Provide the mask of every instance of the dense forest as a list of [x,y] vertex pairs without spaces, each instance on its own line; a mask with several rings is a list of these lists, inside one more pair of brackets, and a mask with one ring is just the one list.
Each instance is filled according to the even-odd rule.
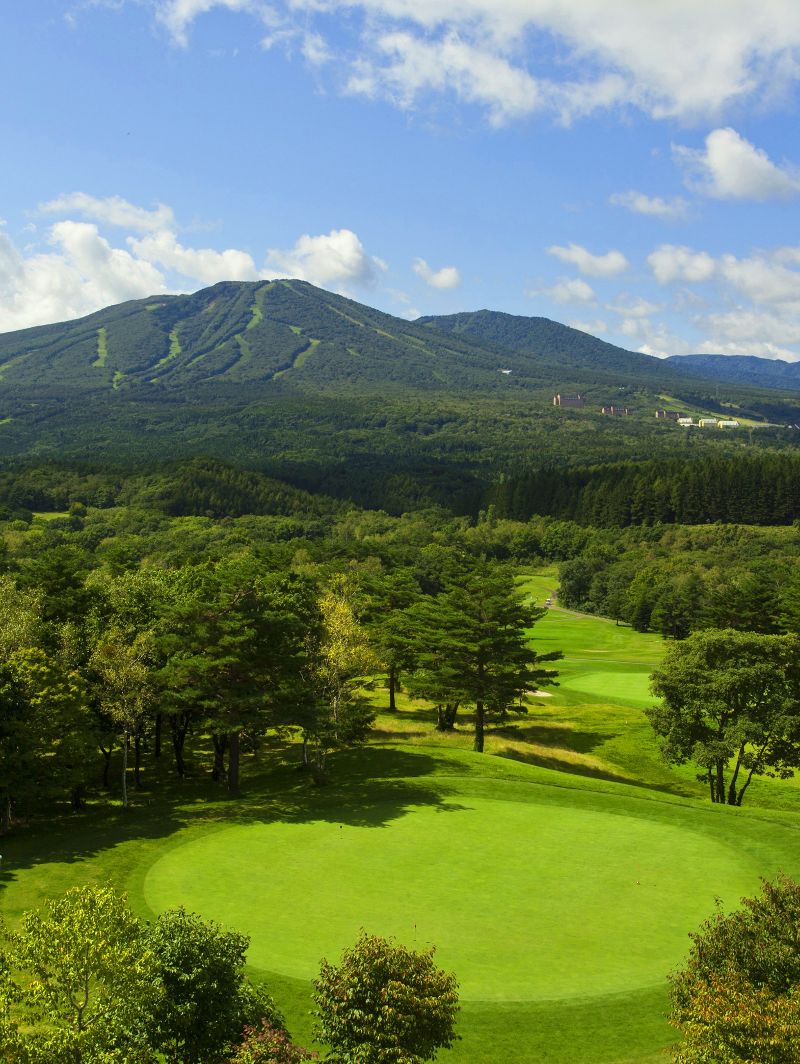
[[763,452],[721,458],[702,455],[691,461],[674,459],[613,463],[581,469],[543,469],[505,477],[489,491],[487,498],[500,515],[523,520],[535,514],[545,514],[598,526],[624,526],[636,524],[720,522],[769,525],[790,524],[800,513],[800,454],[789,452],[780,454]]

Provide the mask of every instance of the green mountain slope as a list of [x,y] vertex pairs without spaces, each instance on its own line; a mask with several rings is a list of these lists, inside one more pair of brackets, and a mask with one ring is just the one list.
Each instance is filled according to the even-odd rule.
[[653,357],[617,347],[586,333],[546,318],[520,316],[494,311],[483,310],[476,312],[421,318],[417,321],[446,334],[534,359],[540,370],[580,376],[588,382],[605,383],[622,375],[638,382],[675,380],[679,375],[677,368]]
[[209,384],[227,389],[265,385],[303,391],[342,392],[405,390],[464,392],[539,391],[544,399],[558,390],[592,387],[619,388],[649,383],[666,386],[680,379],[677,369],[649,357],[623,350],[555,322],[487,312],[408,322],[299,281],[221,283],[191,295],[163,297],[129,302],[75,321],[0,335],[0,389],[92,393],[114,391],[186,390]]
[[671,356],[668,361],[681,373],[753,387],[786,390],[800,390],[800,363],[790,363],[782,360],[761,358],[754,356],[739,356],[715,354],[699,355]]
[[421,389],[490,390],[534,382],[523,358],[514,360],[515,381],[504,380],[498,354],[467,340],[438,334],[420,324],[409,323],[300,281],[222,283],[191,295],[134,301],[104,310],[77,321],[0,335],[0,388],[94,392],[125,389],[176,391],[211,383],[224,386],[286,385],[303,390]]
[[[56,460],[142,466],[198,456],[215,457],[289,482],[300,488],[399,511],[434,502],[469,510],[496,469],[548,464],[563,466],[738,448],[740,440],[720,434],[690,437],[651,416],[669,398],[695,410],[716,410],[786,424],[800,423],[799,398],[681,375],[669,364],[618,348],[555,322],[484,312],[408,322],[297,280],[220,284],[196,293],[127,302],[75,321],[0,335],[0,462]],[[582,411],[555,410],[551,398],[557,392],[585,391],[588,406]],[[793,430],[763,430],[756,445],[794,445]],[[601,404],[624,401],[638,412],[634,418],[602,417]]]

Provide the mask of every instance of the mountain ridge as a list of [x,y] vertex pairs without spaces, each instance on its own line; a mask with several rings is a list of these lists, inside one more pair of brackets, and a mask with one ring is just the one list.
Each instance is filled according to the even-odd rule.
[[784,390],[800,390],[800,363],[749,355],[726,355],[720,354],[695,354],[670,356],[666,361],[676,366],[680,371],[708,379],[712,379],[747,386],[753,386]]
[[277,280],[257,282],[223,282],[188,295],[156,296],[112,306],[71,321],[0,334],[0,387],[76,389],[87,393],[130,388],[191,388],[209,382],[260,386],[282,382],[301,388],[402,387],[464,391],[533,388],[558,390],[595,385],[614,388],[631,384],[632,377],[671,382],[681,375],[646,355],[626,351],[549,319],[526,318],[488,311],[407,321],[300,281]]

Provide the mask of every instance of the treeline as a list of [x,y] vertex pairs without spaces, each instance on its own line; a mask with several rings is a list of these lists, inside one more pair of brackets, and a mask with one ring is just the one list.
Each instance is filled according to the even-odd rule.
[[593,531],[580,550],[560,565],[560,601],[565,606],[614,618],[642,631],[654,631],[678,640],[700,629],[733,629],[752,633],[775,634],[800,631],[800,528],[772,529],[714,525],[705,527],[637,528]]
[[321,519],[250,515],[242,518],[168,517],[160,507],[140,504],[153,496],[124,483],[117,500],[130,490],[140,505],[95,508],[73,501],[66,515],[0,523],[0,827],[68,800],[78,811],[91,795],[108,790],[124,801],[169,759],[179,777],[198,773],[199,764],[234,793],[239,789],[241,760],[282,736],[296,736],[310,779],[325,781],[330,751],[365,740],[376,711],[366,692],[375,676],[385,677],[390,711],[399,684],[431,703],[431,726],[452,731],[460,713],[475,731],[474,748],[481,751],[487,721],[525,710],[526,692],[551,682],[552,673],[530,647],[528,634],[540,611],[519,601],[508,561],[546,550],[559,557],[573,532],[572,551],[584,543],[584,530],[544,520],[524,525],[485,518],[477,524],[436,512],[394,518],[386,514],[355,511],[332,513]]
[[246,514],[314,517],[343,511],[345,505],[324,494],[314,495],[258,472],[242,469],[214,459],[196,458],[186,462],[166,465],[149,473],[100,472],[51,464],[0,473],[0,519],[18,519],[30,521],[33,513],[68,511],[71,506],[93,507],[105,509],[120,505],[159,511],[170,516],[236,517]]
[[696,457],[690,460],[656,459],[644,462],[623,462],[580,469],[542,469],[506,477],[492,487],[486,498],[499,515],[525,521],[534,514],[547,515],[595,526],[618,527],[663,523],[694,524],[713,522],[768,525],[790,524],[800,516],[800,454],[762,452],[728,457]]

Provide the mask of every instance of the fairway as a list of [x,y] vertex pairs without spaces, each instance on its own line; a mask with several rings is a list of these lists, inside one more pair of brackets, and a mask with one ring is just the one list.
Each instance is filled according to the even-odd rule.
[[756,887],[761,868],[729,845],[688,829],[679,814],[672,824],[636,817],[636,803],[626,803],[624,815],[556,805],[468,797],[432,807],[419,806],[377,828],[320,820],[300,824],[272,823],[233,825],[168,851],[151,868],[144,882],[145,901],[155,912],[180,904],[252,935],[249,959],[254,966],[302,980],[314,977],[321,956],[336,957],[363,928],[417,946],[437,945],[441,964],[457,972],[464,999],[501,1001],[576,998],[629,991],[659,983],[685,952],[687,931],[712,912],[715,892],[722,886],[726,903]]

